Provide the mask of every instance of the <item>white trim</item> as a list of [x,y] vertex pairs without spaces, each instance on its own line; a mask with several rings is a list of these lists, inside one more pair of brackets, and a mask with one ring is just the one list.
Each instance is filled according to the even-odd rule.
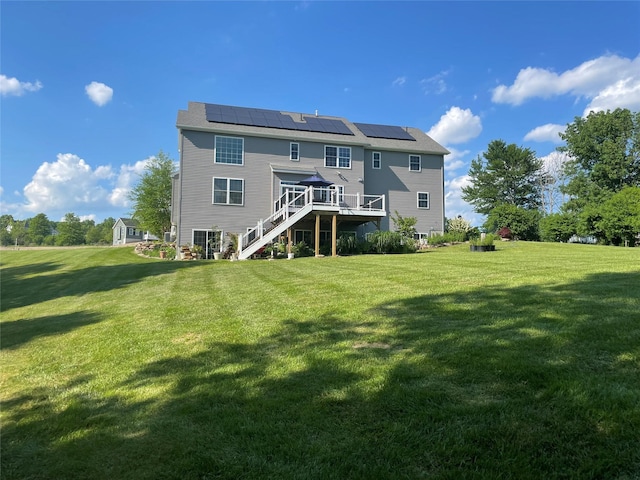
[[[352,170],[352,151],[351,147],[332,145],[324,145],[324,167],[327,168],[341,169],[345,169]],[[327,148],[336,148],[336,166],[331,166],[327,165]],[[347,149],[349,152],[349,166],[340,166],[340,149]]]
[[[417,208],[426,210],[430,209],[430,196],[429,192],[416,192],[417,194]],[[420,205],[421,200],[420,197],[421,194],[426,195],[426,199],[427,205],[426,207]]]
[[[290,142],[290,160],[293,161],[299,162],[300,160],[300,143],[298,142]],[[295,153],[297,158],[293,158],[294,150],[293,146],[296,145],[297,147]]]
[[[243,137],[220,135],[214,135],[214,163],[217,164],[237,166],[244,166],[244,139]],[[218,162],[217,157],[217,142],[218,138],[223,138],[236,140],[240,140],[242,145],[241,150],[241,163]]]
[[[212,204],[216,205],[239,206],[244,206],[245,192],[245,180],[240,178],[218,177],[212,177]],[[242,182],[242,203],[230,203],[230,196],[231,192],[230,187],[230,181],[234,180]],[[215,202],[215,179],[227,180],[226,193],[226,203]]]
[[[410,154],[409,157],[409,171],[412,172],[421,172],[422,169],[421,164],[421,155]],[[417,157],[418,161],[418,170],[412,169],[412,156],[413,158]]]
[[[381,169],[381,160],[382,162],[381,156],[381,152],[377,151],[373,151],[372,154],[372,169]],[[376,153],[378,157],[377,159],[378,165],[376,168]]]

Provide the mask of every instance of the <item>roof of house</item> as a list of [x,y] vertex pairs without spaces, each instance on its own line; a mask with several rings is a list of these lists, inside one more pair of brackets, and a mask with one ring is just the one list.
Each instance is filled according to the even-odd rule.
[[128,218],[124,218],[120,217],[122,218],[117,219],[115,223],[113,229],[118,222],[122,222],[126,227],[133,227],[137,228],[139,225],[137,221],[133,219]]
[[176,126],[181,129],[219,132],[234,135],[248,135],[286,139],[337,143],[344,145],[357,145],[365,148],[445,155],[450,152],[418,128],[354,123],[345,118],[312,114],[245,108],[195,102],[189,102],[188,110],[179,110]]

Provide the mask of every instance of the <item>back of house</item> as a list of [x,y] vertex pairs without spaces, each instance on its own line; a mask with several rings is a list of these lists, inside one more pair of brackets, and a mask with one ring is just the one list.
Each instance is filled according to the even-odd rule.
[[[227,233],[243,235],[247,245],[264,237],[267,241],[284,232],[295,242],[304,241],[310,245],[328,242],[337,235],[347,233],[360,237],[376,229],[388,230],[394,227],[388,216],[397,212],[404,217],[416,217],[418,234],[425,236],[444,229],[444,156],[448,151],[417,128],[358,123],[339,117],[190,102],[187,110],[179,110],[178,117],[180,167],[173,179],[172,204],[172,233],[177,243],[201,245],[209,259]],[[320,179],[320,184],[310,185],[305,181],[314,175]],[[280,231],[273,227],[283,220],[289,222]],[[267,240],[266,231],[274,232]]]

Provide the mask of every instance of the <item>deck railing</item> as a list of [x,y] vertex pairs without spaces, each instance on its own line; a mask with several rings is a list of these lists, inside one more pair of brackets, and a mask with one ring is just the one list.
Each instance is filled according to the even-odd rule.
[[310,204],[320,210],[324,207],[330,207],[332,211],[336,207],[340,210],[348,210],[355,214],[359,212],[386,212],[385,195],[341,194],[335,189],[328,187],[318,187],[308,186],[304,192],[289,190],[282,194],[274,203],[274,213],[265,219],[258,221],[255,227],[249,228],[245,234],[241,236],[241,249],[246,248],[295,214],[304,207]]

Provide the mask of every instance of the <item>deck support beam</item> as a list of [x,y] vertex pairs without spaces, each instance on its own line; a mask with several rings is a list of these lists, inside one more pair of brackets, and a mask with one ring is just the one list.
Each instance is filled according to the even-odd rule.
[[332,219],[332,256],[335,257],[337,256],[337,214],[333,214]]
[[314,242],[315,248],[315,256],[318,257],[320,256],[319,246],[320,242],[320,214],[317,213],[315,217],[315,244]]

